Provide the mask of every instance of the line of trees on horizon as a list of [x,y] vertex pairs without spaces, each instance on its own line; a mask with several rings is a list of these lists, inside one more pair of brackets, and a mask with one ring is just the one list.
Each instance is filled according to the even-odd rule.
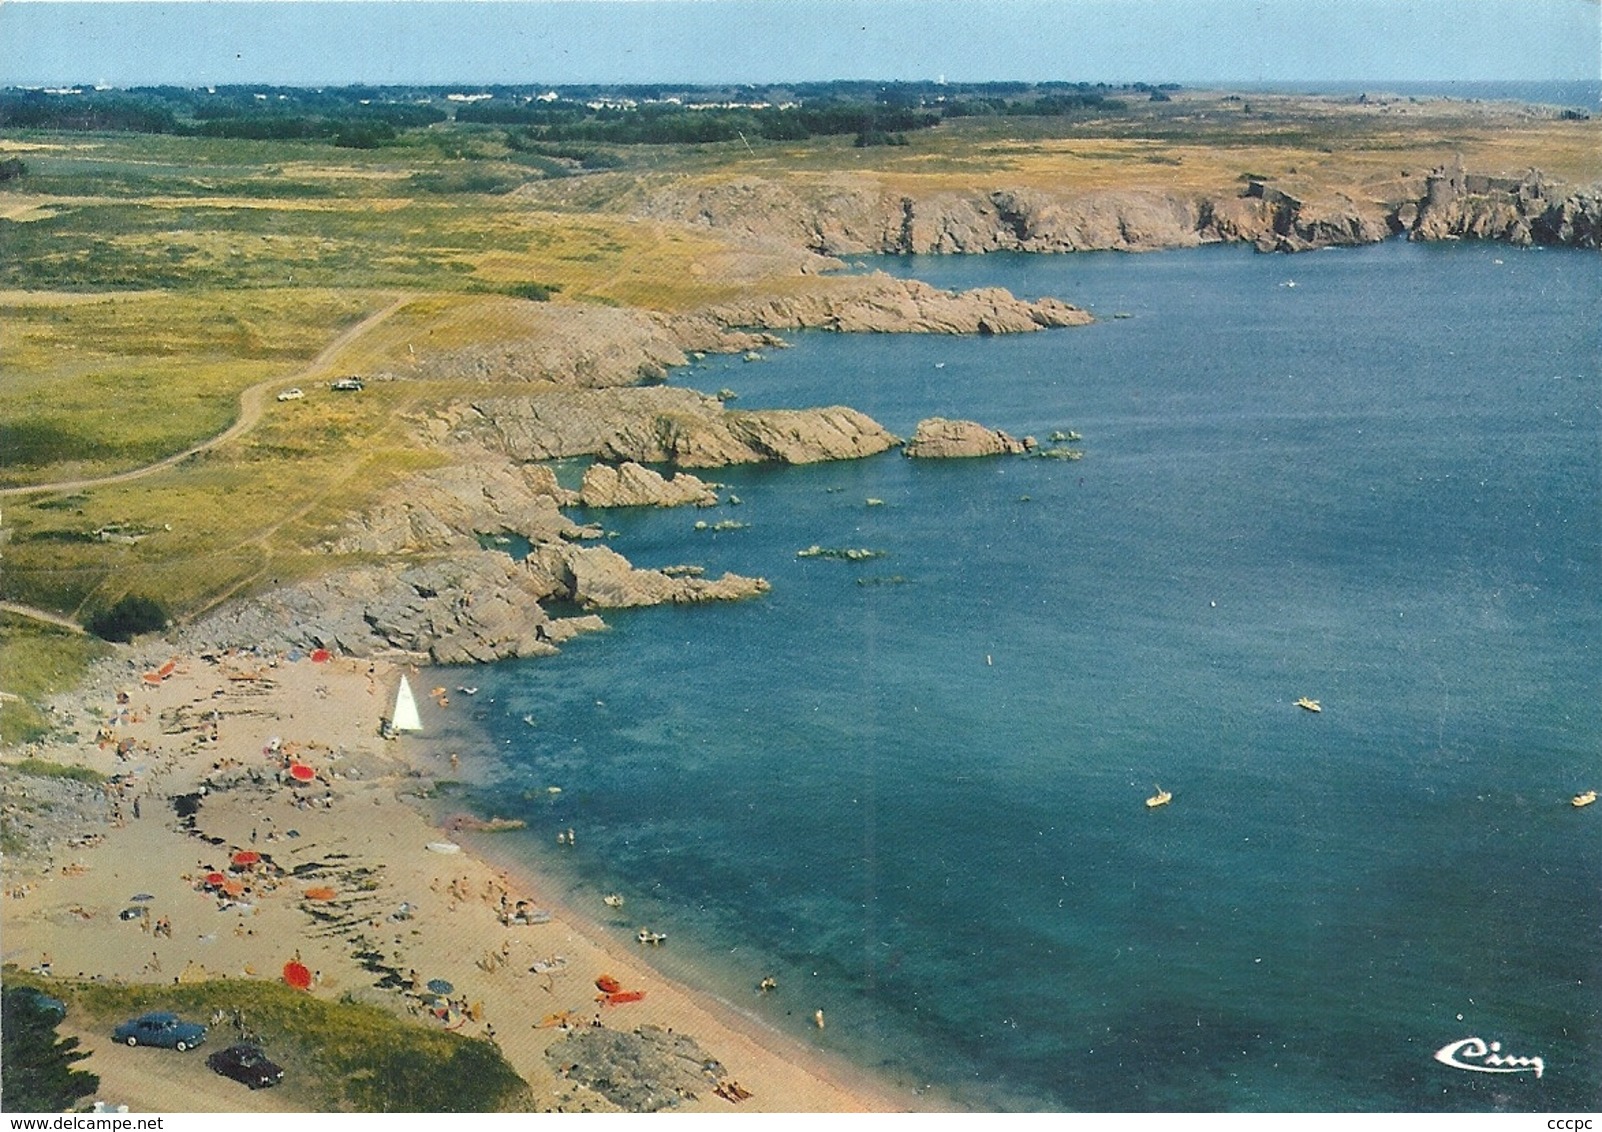
[[589,85],[554,87],[381,87],[360,85],[332,88],[264,86],[19,89],[0,90],[0,128],[125,132],[266,140],[313,139],[366,149],[392,142],[404,132],[449,121],[525,128],[522,141],[530,143],[687,144],[733,141],[740,137],[787,141],[854,133],[860,144],[896,144],[908,132],[928,128],[945,119],[983,115],[1060,115],[1117,111],[1127,105],[1116,94],[1134,92],[1165,99],[1173,85],[1030,82],[955,83],[842,81],[786,85],[681,87],[658,84]]

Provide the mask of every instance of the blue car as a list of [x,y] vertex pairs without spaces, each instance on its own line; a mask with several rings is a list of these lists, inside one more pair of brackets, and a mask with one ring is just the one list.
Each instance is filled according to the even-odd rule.
[[156,1012],[146,1014],[118,1025],[113,1033],[114,1039],[130,1046],[147,1045],[175,1049],[182,1052],[201,1044],[205,1039],[208,1030],[202,1025],[185,1022],[172,1013]]

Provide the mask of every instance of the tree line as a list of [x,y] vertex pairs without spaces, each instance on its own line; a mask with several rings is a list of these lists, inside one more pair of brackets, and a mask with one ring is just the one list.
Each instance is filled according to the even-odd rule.
[[31,91],[0,91],[0,128],[124,132],[253,139],[323,139],[345,147],[370,148],[394,139],[400,131],[445,121],[450,116],[439,107],[408,102],[365,102],[358,98],[329,98],[318,92],[264,92],[247,90],[218,93],[167,88],[148,88],[125,91],[89,91],[68,95]]

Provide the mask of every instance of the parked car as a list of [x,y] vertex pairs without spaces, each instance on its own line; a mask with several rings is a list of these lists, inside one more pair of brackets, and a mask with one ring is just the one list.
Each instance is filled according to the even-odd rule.
[[211,1054],[207,1059],[208,1066],[217,1073],[243,1083],[253,1090],[278,1084],[284,1076],[284,1070],[267,1058],[261,1047],[250,1044],[236,1044]]
[[277,401],[284,402],[302,399],[305,395],[299,387],[284,390],[277,394]]
[[364,388],[364,383],[360,378],[354,377],[345,377],[337,380],[333,382],[331,388],[336,391],[362,391]]
[[145,1045],[176,1049],[181,1052],[202,1044],[208,1031],[205,1026],[182,1021],[177,1015],[165,1012],[152,1012],[119,1024],[114,1031],[114,1039],[130,1046]]

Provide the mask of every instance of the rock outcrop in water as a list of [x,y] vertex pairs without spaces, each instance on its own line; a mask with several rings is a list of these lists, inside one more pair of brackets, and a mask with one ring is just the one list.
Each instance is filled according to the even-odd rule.
[[588,608],[613,609],[657,605],[739,600],[765,594],[770,588],[766,580],[727,573],[715,580],[676,570],[671,572],[636,569],[623,556],[604,546],[543,545],[534,549],[527,563],[530,572],[549,581],[551,587],[567,599]]
[[1002,431],[988,428],[974,421],[928,418],[918,423],[913,438],[904,446],[904,455],[916,458],[966,458],[1025,453],[1034,447],[1029,439],[1019,440]]
[[618,466],[596,463],[586,470],[577,500],[585,507],[604,508],[639,506],[670,507],[689,505],[708,506],[717,504],[717,495],[713,486],[688,473],[680,473],[669,479],[635,462],[626,462]]

